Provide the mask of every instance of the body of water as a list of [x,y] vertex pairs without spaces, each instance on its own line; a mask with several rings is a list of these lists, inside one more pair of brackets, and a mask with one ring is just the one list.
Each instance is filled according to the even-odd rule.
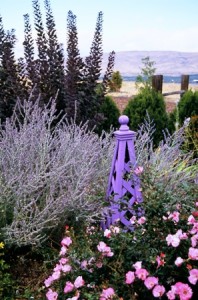
[[[166,83],[181,83],[181,76],[172,76],[164,75],[163,78],[163,82]],[[194,74],[189,76],[189,83],[192,84],[198,84],[198,74]],[[122,76],[124,82],[125,81],[136,81],[137,76]]]

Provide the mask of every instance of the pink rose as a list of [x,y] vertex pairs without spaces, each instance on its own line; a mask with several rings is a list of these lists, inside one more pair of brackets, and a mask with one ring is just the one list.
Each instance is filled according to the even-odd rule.
[[180,243],[180,238],[179,240],[178,236],[169,234],[166,238],[166,239],[168,246],[170,245],[174,247],[178,247]]
[[120,232],[120,228],[116,226],[111,226],[111,229],[114,234],[118,234]]
[[136,167],[134,170],[134,172],[136,175],[140,175],[143,171],[143,167],[142,166],[138,166],[140,167]]
[[198,240],[198,234],[195,234],[195,235],[191,237],[191,243],[192,247],[196,247]]
[[174,300],[175,298],[175,292],[172,290],[168,291],[166,294],[168,299],[170,300]]
[[56,265],[53,270],[56,272],[59,271],[61,271],[62,267],[62,265],[60,264],[56,264]]
[[142,267],[142,263],[143,262],[140,261],[136,262],[134,265],[133,263],[133,267],[137,270],[137,269],[141,269]]
[[188,237],[186,233],[183,233],[181,229],[180,229],[176,232],[175,236],[177,236],[180,240],[184,240],[189,238]]
[[130,219],[131,224],[135,224],[136,220],[136,216],[132,216]]
[[146,218],[144,217],[140,217],[137,222],[139,225],[140,223],[140,225],[145,223],[146,222]]
[[67,250],[67,249],[64,245],[63,247],[62,245],[61,250],[59,254],[60,256],[64,256],[66,254]]
[[177,257],[176,261],[175,259],[175,264],[177,267],[181,266],[184,261],[181,257]]
[[135,278],[135,273],[131,271],[128,271],[125,276],[126,276],[125,284],[126,282],[126,284],[130,284],[134,282]]
[[67,281],[65,286],[64,289],[64,293],[68,293],[72,291],[74,288],[74,284],[68,281]]
[[72,268],[71,267],[69,264],[65,264],[67,265],[63,265],[62,268],[62,272],[66,273],[71,271]]
[[106,288],[108,289],[103,289],[102,294],[100,296],[100,300],[112,299],[112,298],[115,294],[114,289],[112,288]]
[[110,257],[114,255],[114,254],[111,250],[111,248],[107,246],[104,242],[99,242],[99,244],[97,246],[98,251],[103,253],[103,257],[104,256]]
[[82,287],[84,284],[85,283],[82,277],[83,276],[78,276],[74,282],[74,286],[77,288]]
[[57,271],[53,272],[52,276],[54,280],[58,280],[60,278],[61,272],[60,271]]
[[83,269],[87,268],[88,263],[87,260],[83,260],[81,263],[81,268]]
[[195,222],[193,225],[193,227],[190,232],[191,234],[195,234],[198,233],[198,222]]
[[177,223],[178,221],[179,223],[179,217],[180,213],[176,211],[174,211],[174,212],[169,214],[168,219],[172,219],[173,221]]
[[192,294],[192,289],[190,288],[188,284],[180,283],[182,282],[177,282],[175,285],[176,290],[175,294],[179,295],[181,300],[189,300],[192,296],[193,292]]
[[137,269],[135,272],[136,276],[140,279],[143,280],[147,279],[146,278],[149,274],[146,269],[140,268],[142,269]]
[[153,288],[152,293],[154,297],[160,297],[165,293],[165,289],[164,286],[160,285],[157,285]]
[[69,246],[72,242],[71,238],[70,237],[66,237],[62,239],[64,240],[61,241],[61,245],[66,247],[70,247]]
[[59,263],[63,265],[67,263],[69,261],[67,260],[69,259],[65,258],[62,257],[59,261]]
[[57,300],[58,299],[58,295],[57,292],[56,292],[51,289],[50,288],[46,294],[47,299],[50,300]]
[[144,282],[144,283],[148,290],[149,289],[150,290],[151,289],[156,285],[158,284],[158,278],[156,277],[147,277]]
[[48,287],[53,283],[54,279],[52,276],[49,276],[44,282],[45,286]]
[[189,282],[194,285],[197,283],[198,279],[198,269],[193,269],[189,271],[190,276],[188,278]]
[[107,245],[103,242],[102,241],[100,242],[99,243],[97,246],[98,251],[101,252],[105,252]]
[[110,246],[109,248],[108,246],[105,253],[105,256],[110,257],[112,257],[114,254],[111,250]]
[[187,222],[188,225],[193,224],[196,222],[196,221],[193,215],[190,215],[188,218],[188,224]]
[[105,229],[104,234],[105,237],[110,238],[111,236],[111,231],[109,229]]
[[191,247],[190,249],[189,247],[188,257],[193,260],[198,260],[198,249],[196,248]]

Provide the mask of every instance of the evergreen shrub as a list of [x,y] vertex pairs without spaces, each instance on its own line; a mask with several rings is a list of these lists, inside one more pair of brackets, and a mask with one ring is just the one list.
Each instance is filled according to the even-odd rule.
[[104,120],[99,128],[100,133],[102,130],[107,131],[109,131],[111,127],[116,128],[119,126],[118,119],[120,115],[120,112],[117,106],[113,100],[111,96],[105,96],[105,98],[100,110],[103,116],[104,116]]
[[190,90],[186,92],[185,92],[178,104],[179,120],[180,125],[182,125],[186,118],[189,118],[193,116],[198,115],[198,91],[192,92],[194,91]]
[[165,102],[163,96],[159,93],[152,89],[148,87],[141,89],[140,93],[130,100],[126,108],[125,107],[124,113],[129,117],[130,121],[130,128],[136,132],[139,126],[144,120],[148,112],[150,119],[154,121],[155,125],[155,131],[153,136],[153,140],[155,147],[163,138],[163,130],[168,127],[168,116],[166,111]]
[[193,154],[197,159],[198,155],[198,115],[196,115],[191,117],[189,123],[187,124],[185,132],[186,136],[185,142],[183,147],[185,151],[193,151]]

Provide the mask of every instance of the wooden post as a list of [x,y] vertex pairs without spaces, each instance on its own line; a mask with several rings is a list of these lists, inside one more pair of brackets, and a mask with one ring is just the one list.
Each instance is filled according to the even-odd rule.
[[188,90],[189,82],[189,75],[182,75],[181,78],[181,90],[187,91]]
[[156,75],[152,76],[152,88],[156,90],[158,92],[162,93],[163,79],[163,75]]

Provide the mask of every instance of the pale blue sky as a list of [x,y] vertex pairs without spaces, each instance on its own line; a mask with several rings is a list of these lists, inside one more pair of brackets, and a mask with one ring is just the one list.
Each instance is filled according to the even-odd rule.
[[[51,4],[56,24],[59,41],[62,43],[66,43],[66,24],[67,12],[70,10],[77,15],[77,23],[79,38],[79,47],[82,55],[88,55],[93,36],[98,12],[102,10],[104,14],[103,35],[103,48],[104,52],[110,52],[111,50],[120,51],[147,50],[145,51],[159,50],[163,50],[191,52],[198,52],[198,0],[93,0],[51,0]],[[29,13],[32,25],[33,27],[33,12],[31,0],[0,0],[0,13],[3,19],[4,29],[8,30],[12,28],[16,29],[16,35],[18,39],[16,47],[17,56],[23,55],[23,48],[22,44],[24,27],[23,22],[23,14]],[[44,21],[45,15],[43,0],[40,1]]]

